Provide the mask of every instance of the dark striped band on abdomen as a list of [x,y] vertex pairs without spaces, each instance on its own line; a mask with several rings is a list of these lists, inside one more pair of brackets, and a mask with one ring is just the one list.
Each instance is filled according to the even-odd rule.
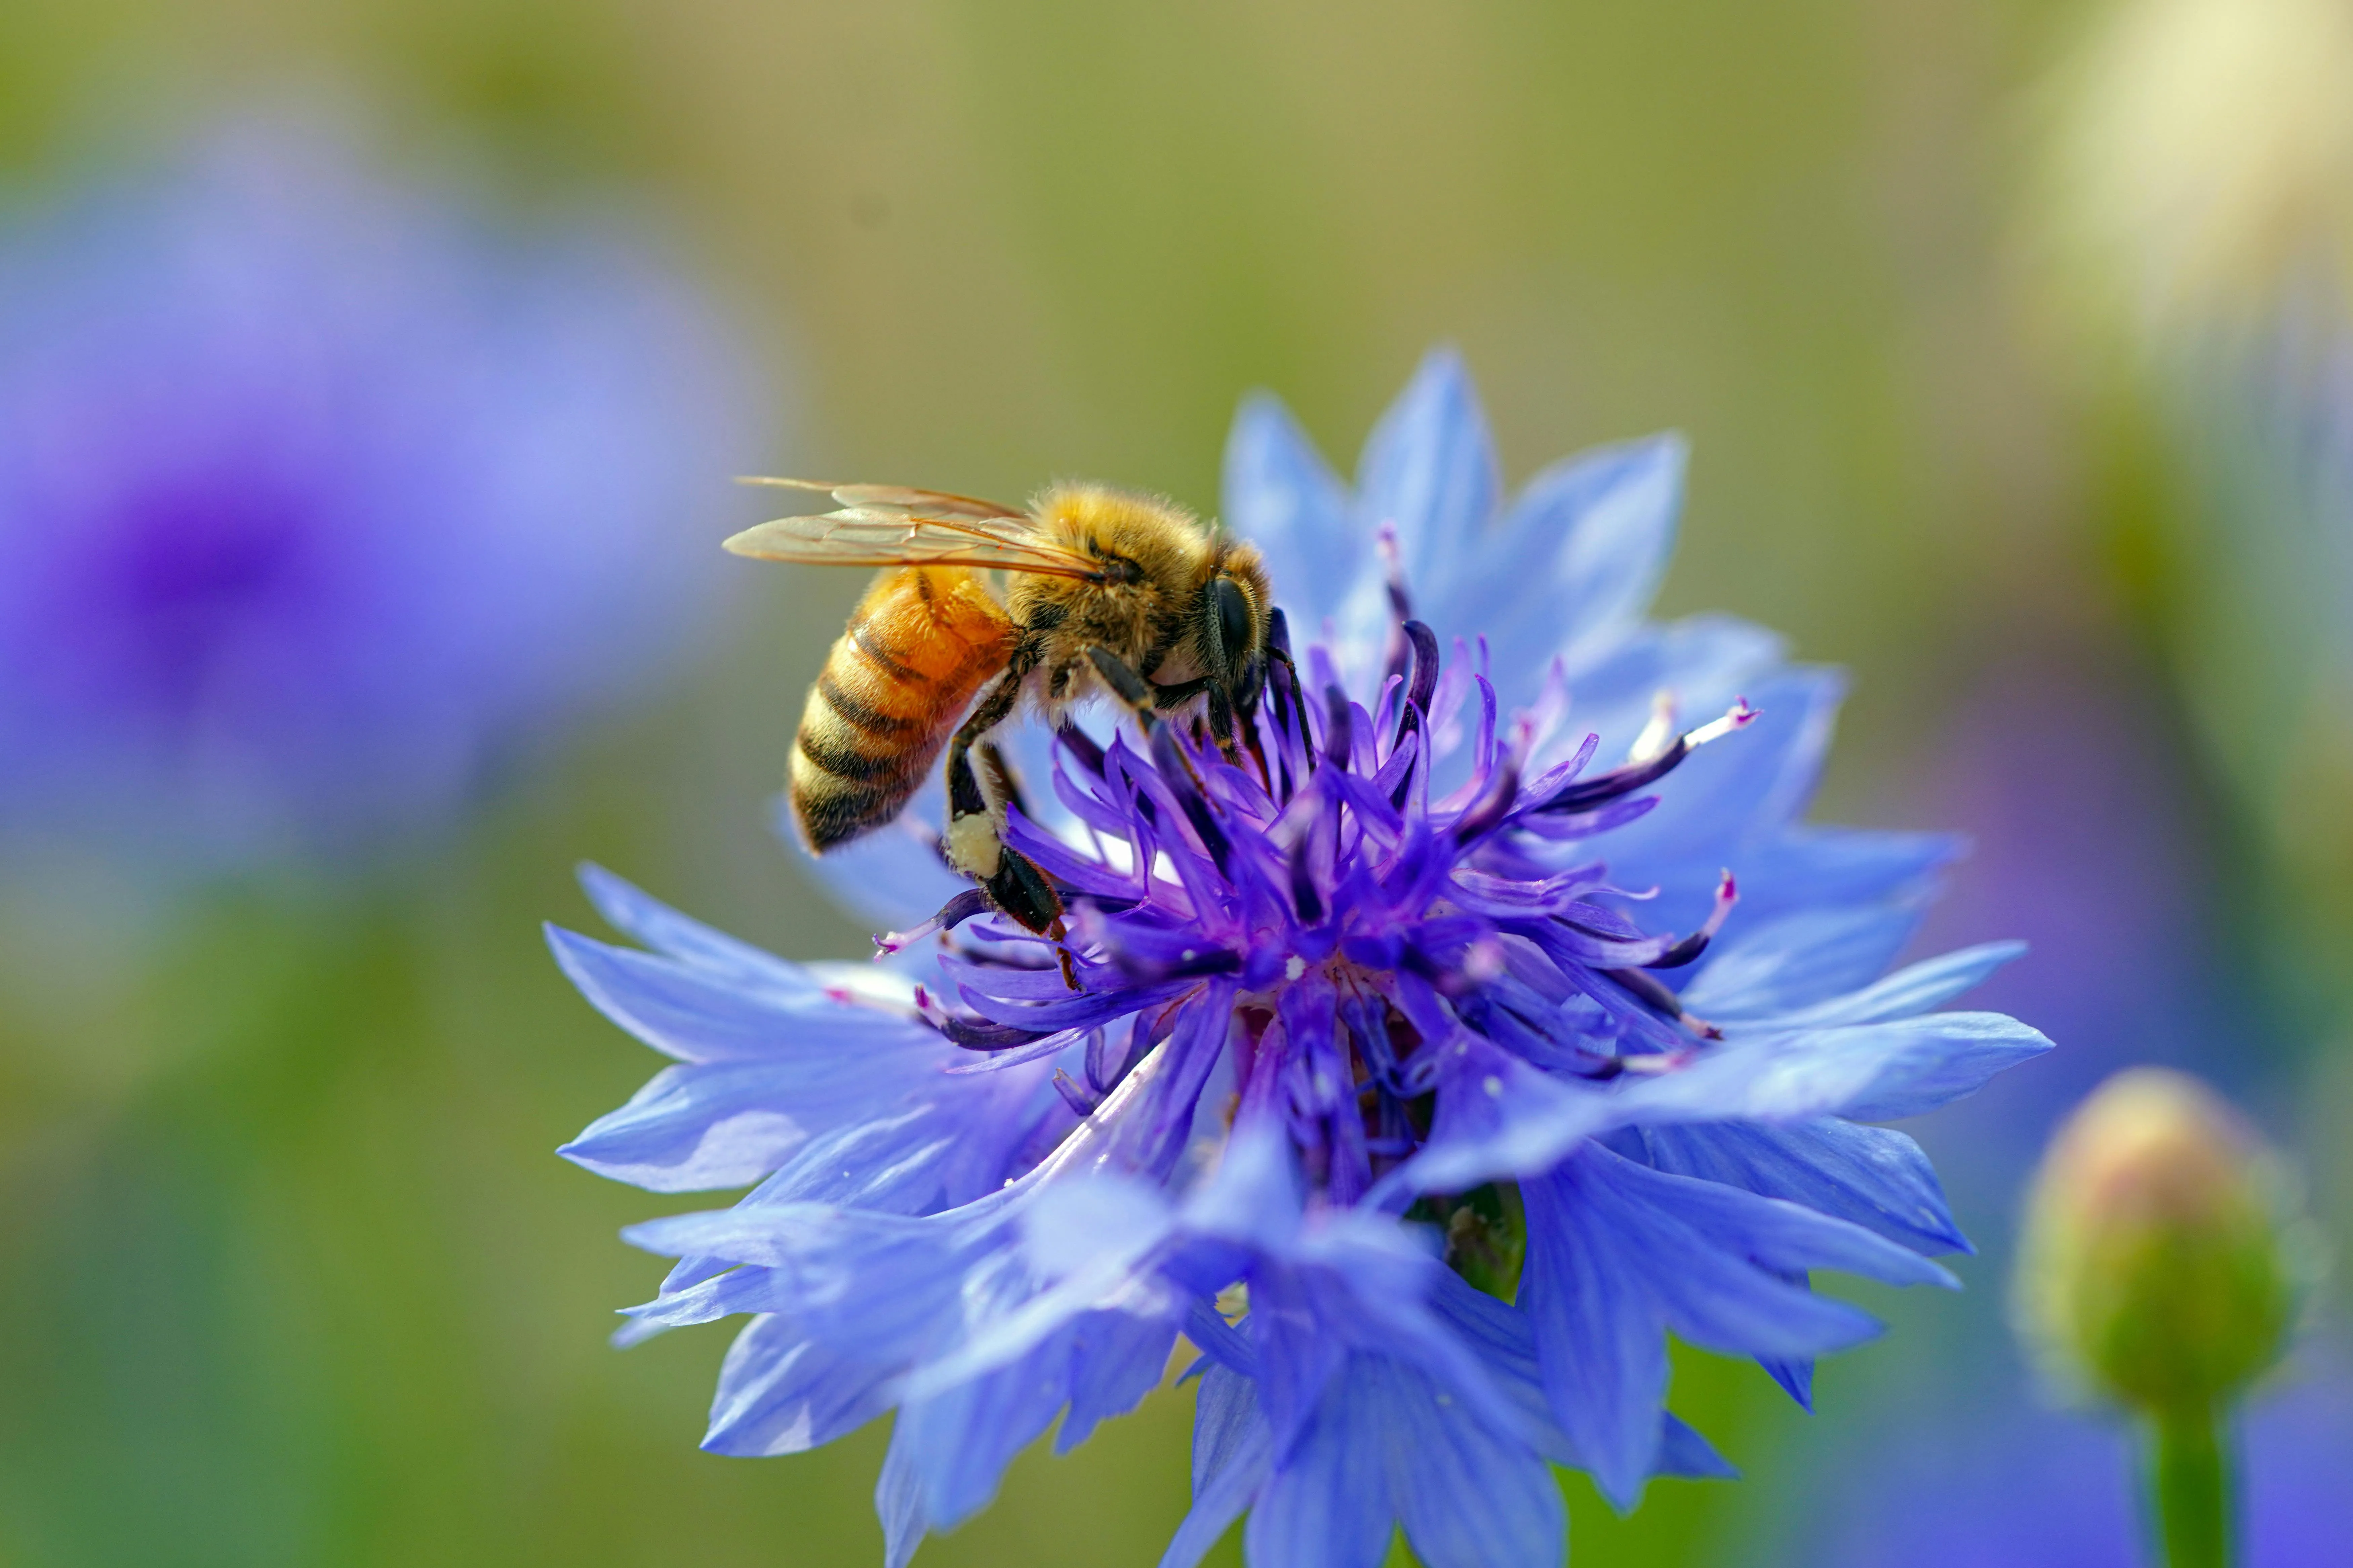
[[855,648],[887,676],[900,683],[930,685],[931,677],[903,662],[868,633],[866,618],[860,617],[849,625],[845,635]]
[[793,805],[813,848],[821,852],[857,837],[895,817],[912,788],[877,790],[871,786],[843,784],[828,782],[817,792],[797,787],[793,795]]
[[896,781],[908,773],[907,757],[898,749],[876,753],[863,753],[814,732],[804,723],[796,740],[799,753],[819,771],[856,784],[881,780]]
[[817,683],[817,693],[842,721],[860,731],[877,737],[904,736],[917,731],[922,727],[917,720],[886,714],[847,690],[833,677],[829,668],[820,672]]

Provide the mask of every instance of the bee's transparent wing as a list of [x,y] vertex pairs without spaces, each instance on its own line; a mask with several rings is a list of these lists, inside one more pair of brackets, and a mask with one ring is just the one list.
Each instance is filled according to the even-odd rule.
[[930,517],[977,520],[1025,520],[1024,510],[981,499],[903,486],[820,481],[787,478],[744,477],[737,481],[744,484],[798,489],[829,495],[846,508],[881,507],[901,509]]
[[756,482],[828,493],[847,504],[829,513],[777,519],[759,524],[724,541],[729,552],[761,559],[832,565],[948,565],[1082,578],[1098,576],[1101,563],[1045,536],[1028,515],[977,500],[899,487],[763,479]]

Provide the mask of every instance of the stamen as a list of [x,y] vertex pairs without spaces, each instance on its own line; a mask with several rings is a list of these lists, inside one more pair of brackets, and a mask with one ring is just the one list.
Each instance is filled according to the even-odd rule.
[[1220,875],[1229,875],[1230,843],[1216,822],[1203,791],[1170,728],[1164,725],[1154,727],[1151,737],[1154,760],[1163,778]]
[[1063,749],[1098,779],[1105,777],[1105,753],[1103,748],[1077,726],[1066,721],[1058,727],[1055,740]]
[[913,999],[917,1016],[960,1047],[979,1051],[1008,1051],[1050,1037],[1055,1031],[1029,1030],[950,1011],[920,983],[914,988]]
[[1336,683],[1327,686],[1325,692],[1327,717],[1324,753],[1327,762],[1345,770],[1349,764],[1353,749],[1353,726],[1351,704],[1344,690]]
[[1733,873],[1727,868],[1723,873],[1711,914],[1702,926],[1679,941],[1656,961],[1643,967],[1655,971],[1686,966],[1703,954],[1737,900],[1737,890]]
[[1407,707],[1426,718],[1440,675],[1440,651],[1436,634],[1426,625],[1417,620],[1407,620],[1401,630],[1410,645],[1412,653],[1411,677],[1407,694]]
[[[1411,705],[1403,708],[1396,740],[1392,747],[1392,758],[1404,752],[1406,743],[1419,732],[1421,722],[1419,710]],[[1413,783],[1415,764],[1419,761],[1418,749],[1398,776],[1397,782],[1388,797],[1391,808],[1402,811]]]
[[1654,693],[1650,720],[1630,747],[1627,761],[1629,764],[1640,764],[1655,759],[1666,751],[1676,735],[1677,701],[1672,689],[1662,689]]
[[930,920],[904,931],[893,931],[878,934],[872,938],[877,949],[874,958],[878,961],[896,954],[934,934],[951,931],[964,921],[986,911],[990,907],[985,893],[977,887],[968,889],[953,898]]
[[1376,545],[1382,560],[1386,575],[1386,590],[1394,620],[1401,625],[1412,619],[1412,609],[1404,573],[1398,532],[1394,521],[1384,521],[1376,531]]
[[1711,1041],[1723,1038],[1720,1028],[1683,1010],[1680,997],[1670,988],[1641,969],[1604,969],[1597,972],[1620,987],[1653,1012]]
[[1045,1039],[1060,1031],[1030,1030],[989,1020],[943,1012],[936,1026],[952,1044],[967,1050],[992,1052],[1014,1049]]
[[1101,1103],[1100,1097],[1092,1094],[1069,1077],[1063,1069],[1057,1067],[1050,1080],[1052,1087],[1073,1112],[1082,1120],[1092,1115]]
[[1642,788],[1671,773],[1696,748],[1746,726],[1759,715],[1741,698],[1723,717],[1680,737],[1651,759],[1628,764],[1592,780],[1568,785],[1529,811],[1548,814],[1567,814],[1587,811]]
[[1140,1019],[1131,1022],[1123,1044],[1114,1051],[1111,1045],[1111,1033],[1102,1026],[1089,1032],[1084,1058],[1084,1069],[1088,1085],[1099,1095],[1108,1092],[1115,1087],[1137,1055],[1142,1026]]
[[1695,748],[1721,738],[1746,726],[1758,717],[1758,711],[1748,705],[1745,697],[1736,698],[1734,706],[1719,718],[1683,737],[1687,748]]
[[1310,861],[1310,848],[1314,837],[1313,833],[1304,833],[1293,847],[1290,858],[1290,884],[1294,906],[1301,921],[1309,926],[1320,923],[1324,918],[1324,907],[1315,884]]
[[1487,792],[1461,818],[1452,833],[1456,845],[1467,845],[1487,834],[1510,814],[1518,797],[1519,772],[1517,759],[1507,755],[1502,762]]

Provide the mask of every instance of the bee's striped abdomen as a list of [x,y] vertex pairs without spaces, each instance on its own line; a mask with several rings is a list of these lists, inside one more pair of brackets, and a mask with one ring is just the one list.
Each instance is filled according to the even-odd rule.
[[796,816],[812,848],[822,852],[893,819],[924,777],[950,731],[980,687],[1006,667],[1018,636],[1014,624],[974,574],[959,567],[906,567],[882,574],[854,612],[807,699],[789,773]]

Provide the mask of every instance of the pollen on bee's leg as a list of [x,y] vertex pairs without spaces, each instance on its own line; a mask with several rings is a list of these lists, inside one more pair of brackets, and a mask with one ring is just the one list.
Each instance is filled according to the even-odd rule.
[[998,875],[1003,856],[1001,807],[957,816],[949,823],[945,837],[946,854],[952,867],[985,884]]

